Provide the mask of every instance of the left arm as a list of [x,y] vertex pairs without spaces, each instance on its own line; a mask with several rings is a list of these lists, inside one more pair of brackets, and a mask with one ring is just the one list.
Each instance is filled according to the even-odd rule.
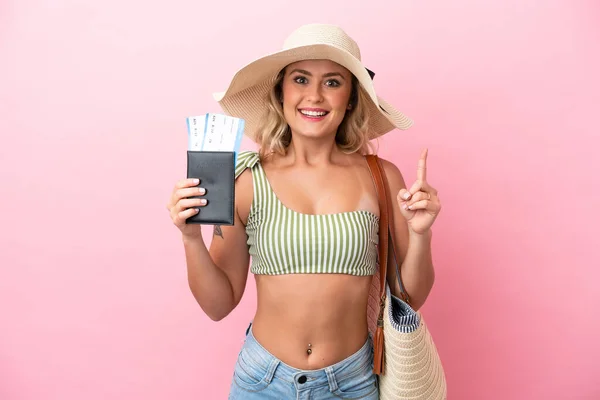
[[[394,231],[396,255],[390,245],[389,251],[387,276],[391,291],[394,296],[400,297],[400,286],[397,279],[396,262],[398,262],[404,288],[409,296],[411,307],[416,310],[422,307],[432,289],[435,279],[435,275],[431,248],[432,236],[431,225],[440,209],[439,202],[435,203],[438,197],[433,195],[434,189],[427,184],[424,175],[424,161],[422,157],[420,164],[419,177],[413,186],[408,190],[401,173],[397,167],[391,162],[381,159],[385,174],[389,185],[392,213],[389,227]],[[413,210],[401,209],[405,205],[415,204]],[[402,196],[408,193],[411,195],[407,202]],[[420,212],[429,215],[417,215]],[[423,217],[426,223],[422,223]]]

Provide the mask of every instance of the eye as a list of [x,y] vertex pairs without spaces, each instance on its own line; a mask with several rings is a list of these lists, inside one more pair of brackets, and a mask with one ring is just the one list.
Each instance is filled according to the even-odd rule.
[[334,79],[329,79],[331,80],[326,81],[325,85],[331,87],[336,87],[340,86],[340,82],[338,80]]
[[301,76],[298,76],[294,78],[294,82],[301,84],[303,84],[307,83],[307,79],[305,77]]

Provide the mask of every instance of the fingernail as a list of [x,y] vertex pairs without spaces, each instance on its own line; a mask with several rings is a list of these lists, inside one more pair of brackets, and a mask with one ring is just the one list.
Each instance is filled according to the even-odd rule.
[[199,179],[195,178],[194,180],[193,178],[193,183],[196,184],[200,183],[199,182]]
[[408,192],[404,194],[404,199],[408,200],[410,197],[410,193]]
[[406,203],[404,205],[403,203],[403,208],[405,211],[408,207]]
[[201,203],[199,204],[206,205],[207,201],[206,199],[203,199],[199,202]]
[[199,188],[199,191],[201,195],[204,195],[206,191],[204,188]]

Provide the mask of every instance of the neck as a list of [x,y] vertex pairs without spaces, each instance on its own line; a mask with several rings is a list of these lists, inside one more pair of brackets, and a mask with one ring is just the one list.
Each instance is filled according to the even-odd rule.
[[296,165],[316,166],[326,164],[330,164],[335,156],[339,154],[340,152],[335,141],[335,136],[316,139],[307,138],[295,136],[292,133],[292,139],[290,145],[288,146],[286,158]]

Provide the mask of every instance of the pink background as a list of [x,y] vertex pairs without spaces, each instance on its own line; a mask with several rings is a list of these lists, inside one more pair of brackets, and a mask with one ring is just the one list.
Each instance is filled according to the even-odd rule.
[[6,0],[0,3],[0,179],[2,183],[0,278],[0,399],[146,399],[226,399],[233,366],[256,302],[252,277],[241,305],[221,323],[212,323],[201,311],[188,290],[181,239],[164,208],[175,181],[185,176],[186,116],[219,111],[210,94],[223,89],[239,66],[264,53],[276,50],[293,28],[308,22],[340,23],[361,45],[364,63],[376,72],[375,84],[380,94],[417,121],[412,131],[391,133],[381,141],[381,154],[397,163],[409,184],[415,179],[419,150],[429,147],[429,182],[439,190],[444,209],[434,227],[434,254],[438,280],[424,312],[446,368],[450,399],[600,399],[600,359],[598,207],[600,203],[598,144],[600,6],[594,1],[471,1],[305,2],[260,1],[212,2],[177,0],[166,2],[136,1]]

